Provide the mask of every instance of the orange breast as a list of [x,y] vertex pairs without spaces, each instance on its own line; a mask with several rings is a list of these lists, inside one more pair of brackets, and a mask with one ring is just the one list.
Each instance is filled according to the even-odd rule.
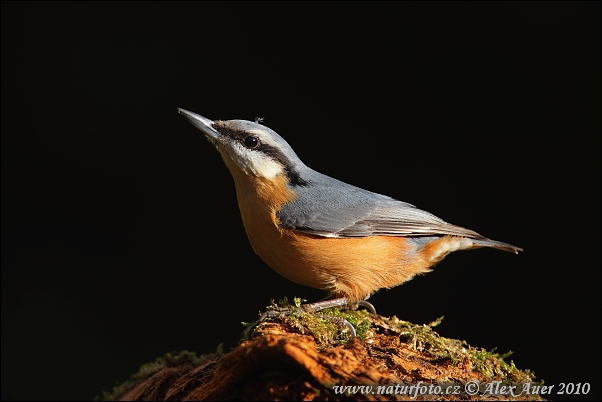
[[431,263],[416,252],[415,246],[409,243],[402,237],[377,236],[360,238],[327,238],[279,228],[276,213],[285,202],[294,201],[295,194],[287,187],[285,178],[280,176],[273,180],[251,179],[236,169],[231,169],[236,185],[238,202],[246,232],[255,252],[273,269],[285,278],[300,284],[329,291],[338,296],[344,296],[354,302],[365,299],[378,289],[394,287],[410,279],[417,274],[427,272]]

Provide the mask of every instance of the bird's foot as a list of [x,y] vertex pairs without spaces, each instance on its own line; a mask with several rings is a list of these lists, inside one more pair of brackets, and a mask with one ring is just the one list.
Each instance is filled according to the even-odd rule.
[[334,323],[339,327],[348,329],[353,338],[357,336],[355,328],[349,321],[342,317],[335,316],[324,314],[319,314],[318,312],[329,308],[348,309],[354,310],[361,306],[366,308],[371,313],[375,315],[376,311],[372,304],[364,300],[354,304],[349,302],[345,297],[332,299],[308,304],[298,305],[298,307],[290,307],[278,310],[271,310],[264,312],[254,324],[248,329],[249,333],[255,330],[257,326],[267,318],[273,318],[290,315],[302,312],[311,314]]
[[351,303],[344,297],[333,299],[325,300],[313,303],[301,305],[301,310],[309,312],[315,312],[329,308],[335,307],[340,309],[347,308],[351,310],[355,310],[359,307],[364,307],[368,310],[373,314],[376,315],[376,311],[374,306],[369,302],[365,300],[360,301],[357,303]]

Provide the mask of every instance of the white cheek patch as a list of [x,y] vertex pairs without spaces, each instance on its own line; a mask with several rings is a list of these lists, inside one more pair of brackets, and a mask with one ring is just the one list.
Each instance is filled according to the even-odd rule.
[[253,173],[255,175],[259,177],[263,177],[267,179],[274,179],[277,175],[285,173],[282,165],[271,158],[259,152],[252,152],[252,151],[248,153],[248,162],[249,168]]
[[235,143],[231,152],[228,152],[232,159],[239,168],[247,173],[258,177],[262,177],[268,179],[274,179],[279,174],[284,174],[284,169],[282,165],[268,156],[260,152],[247,149],[240,145]]

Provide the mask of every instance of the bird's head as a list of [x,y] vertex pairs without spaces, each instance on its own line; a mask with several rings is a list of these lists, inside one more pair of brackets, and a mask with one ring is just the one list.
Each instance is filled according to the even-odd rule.
[[209,141],[216,146],[230,170],[236,169],[249,176],[263,179],[272,180],[279,175],[283,175],[287,178],[290,185],[303,185],[304,181],[300,173],[306,167],[286,141],[273,130],[257,122],[243,120],[213,121],[197,114],[183,109],[178,109],[179,113],[186,117],[190,123],[203,132]]

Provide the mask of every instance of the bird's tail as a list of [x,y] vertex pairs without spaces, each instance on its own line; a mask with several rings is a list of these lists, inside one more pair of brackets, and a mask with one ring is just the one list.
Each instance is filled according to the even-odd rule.
[[523,251],[523,249],[519,247],[514,246],[510,244],[485,238],[483,239],[471,239],[474,247],[489,247],[518,254],[518,253]]
[[424,244],[421,250],[427,260],[433,263],[439,262],[447,255],[452,252],[460,250],[466,250],[484,247],[489,247],[518,254],[519,251],[523,251],[521,248],[505,243],[482,237],[478,238],[455,236],[446,236],[436,238],[430,237],[418,238],[414,241],[419,241]]

